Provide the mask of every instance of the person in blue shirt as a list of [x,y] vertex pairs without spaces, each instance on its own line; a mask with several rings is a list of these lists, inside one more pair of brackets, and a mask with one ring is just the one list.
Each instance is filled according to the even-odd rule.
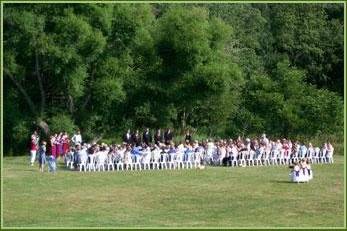
[[306,157],[307,152],[307,148],[304,143],[302,143],[299,149],[299,156],[302,158]]
[[131,152],[133,160],[133,161],[137,162],[136,161],[139,157],[140,159],[142,147],[138,145],[136,145],[132,148]]
[[44,170],[44,166],[46,162],[46,143],[47,142],[43,141],[39,149],[39,154],[38,158],[39,164],[39,168],[40,172],[43,172]]

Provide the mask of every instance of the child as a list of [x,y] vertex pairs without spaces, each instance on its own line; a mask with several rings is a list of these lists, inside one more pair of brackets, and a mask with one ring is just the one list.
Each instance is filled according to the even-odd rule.
[[39,154],[38,158],[39,164],[39,168],[40,172],[43,172],[45,163],[46,163],[46,143],[47,142],[43,141],[39,149],[38,154]]
[[308,160],[306,168],[307,168],[308,178],[308,180],[311,180],[313,177],[313,173],[311,169],[311,162],[312,161]]
[[289,167],[293,169],[290,174],[290,180],[294,182],[297,182],[297,184],[300,180],[300,167],[298,163],[296,162],[295,162],[292,164],[294,165]]
[[51,172],[55,173],[56,171],[56,159],[52,154],[48,159],[48,171]]

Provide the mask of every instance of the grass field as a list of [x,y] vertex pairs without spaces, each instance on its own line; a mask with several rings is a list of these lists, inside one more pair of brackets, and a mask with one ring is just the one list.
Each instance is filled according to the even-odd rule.
[[204,170],[170,170],[131,172],[106,172],[86,173],[74,172],[61,169],[55,174],[39,173],[37,167],[28,166],[26,157],[7,157],[3,159],[3,227],[10,227],[134,227],[202,227],[340,227],[344,226],[344,168],[342,156],[335,156],[335,163],[331,165],[313,165],[314,179],[308,183],[297,184],[288,182],[289,169],[285,166],[241,168],[209,167]]

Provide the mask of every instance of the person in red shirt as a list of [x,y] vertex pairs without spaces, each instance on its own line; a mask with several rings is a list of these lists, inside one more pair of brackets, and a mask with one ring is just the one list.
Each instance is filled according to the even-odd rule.
[[63,153],[63,133],[59,133],[59,134],[56,139],[56,156],[58,160],[60,157]]
[[69,150],[69,138],[67,132],[64,132],[63,139],[62,137],[63,149],[63,153],[62,153],[64,157],[68,152]]

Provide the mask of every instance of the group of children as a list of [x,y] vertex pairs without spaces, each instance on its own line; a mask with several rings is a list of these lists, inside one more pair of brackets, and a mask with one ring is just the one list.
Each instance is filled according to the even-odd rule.
[[298,183],[302,182],[306,182],[310,181],[313,177],[313,172],[311,168],[311,161],[305,158],[293,164],[294,165],[289,166],[292,170],[290,174],[289,175],[291,181],[294,182]]
[[[39,164],[39,168],[40,172],[43,172],[44,170],[44,165],[45,165],[47,161],[46,154],[47,149],[46,148],[47,143],[45,141],[41,141],[41,144],[40,142],[40,138],[38,135],[37,131],[33,131],[35,132],[31,135],[30,148],[30,162],[31,166],[33,166],[36,159],[38,160]],[[50,162],[52,162],[51,160],[50,158]]]

